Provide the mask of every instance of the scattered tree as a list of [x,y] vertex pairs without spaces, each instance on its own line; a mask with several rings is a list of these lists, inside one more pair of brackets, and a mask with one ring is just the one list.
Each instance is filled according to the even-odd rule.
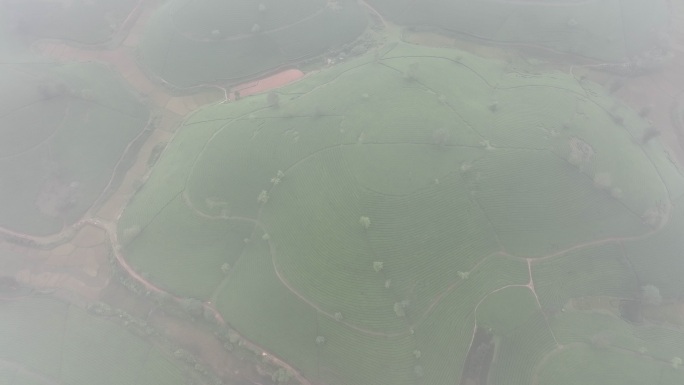
[[469,278],[469,274],[470,272],[457,271],[458,277],[464,280]]
[[671,362],[672,367],[675,369],[677,369],[682,365],[683,361],[680,357],[673,357],[670,362]]
[[424,376],[424,372],[422,366],[420,365],[415,365],[413,369],[414,375],[419,378],[420,378]]
[[396,302],[393,307],[395,313],[398,317],[403,318],[405,315],[405,311],[403,306],[398,302]]
[[320,346],[324,345],[326,340],[324,336],[320,336],[320,335],[315,338],[316,345]]
[[497,101],[493,101],[488,107],[491,112],[494,113],[498,111],[498,103]]
[[270,240],[270,235],[268,233],[264,233],[262,236],[262,240],[266,241]]
[[251,28],[251,32],[257,34],[255,33],[259,33],[261,30],[261,26],[259,24],[255,23]]
[[388,280],[385,280],[384,286],[386,289],[390,288],[391,284],[391,279],[386,279]]
[[269,107],[271,107],[275,108],[279,107],[280,102],[280,98],[278,94],[272,91],[267,94],[267,103]]
[[38,91],[44,99],[49,99],[59,97],[63,97],[68,95],[72,93],[72,91],[68,85],[62,81],[55,81],[45,80],[38,84]]
[[230,265],[227,263],[223,263],[221,266],[221,270],[224,274],[228,274],[228,273],[230,270]]
[[262,190],[257,199],[259,203],[266,204],[269,199],[269,195],[267,191],[266,190]]
[[662,299],[659,289],[655,286],[651,284],[642,287],[642,298],[647,304],[657,306],[661,305]]
[[365,216],[361,216],[359,220],[359,223],[366,229],[368,229],[370,227],[371,223],[371,221],[369,217]]
[[406,71],[404,73],[404,79],[408,81],[416,81],[418,77],[419,63],[415,62],[415,63],[410,64]]
[[284,383],[288,382],[292,375],[289,371],[283,368],[279,368],[279,369],[275,371],[272,375],[272,381],[278,383]]
[[657,128],[651,126],[651,127],[647,128],[642,136],[642,144],[646,144],[647,143],[653,139],[659,136],[661,133]]
[[379,272],[383,269],[384,265],[383,262],[377,261],[375,262],[373,262],[373,269],[376,271],[374,272]]
[[416,349],[416,350],[413,351],[413,354],[416,359],[419,359],[422,355],[421,351]]
[[621,116],[616,114],[612,114],[611,116],[614,123],[621,126],[624,125],[624,118]]
[[266,5],[264,3],[260,3],[258,7],[259,12],[263,12],[262,13],[266,11],[267,9]]
[[334,315],[335,320],[337,321],[341,321],[343,318],[342,313],[340,312],[336,312]]
[[204,308],[203,304],[200,300],[193,298],[186,298],[181,300],[180,304],[183,309],[192,316],[198,318],[203,316],[204,312]]

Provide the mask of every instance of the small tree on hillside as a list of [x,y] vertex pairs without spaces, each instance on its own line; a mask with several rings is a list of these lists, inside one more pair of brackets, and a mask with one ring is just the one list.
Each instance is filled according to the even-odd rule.
[[278,94],[272,91],[268,93],[267,98],[267,102],[269,106],[275,108],[279,107],[280,102],[280,98]]
[[658,306],[662,304],[662,298],[659,289],[654,285],[650,284],[642,287],[642,298],[646,303],[651,305]]
[[404,73],[404,79],[407,81],[414,82],[412,81],[417,81],[418,77],[419,65],[420,64],[416,62],[411,64],[410,64]]
[[223,263],[221,266],[221,270],[224,274],[228,274],[228,273],[230,270],[230,265],[227,263]]
[[359,220],[359,223],[366,229],[368,229],[370,227],[371,223],[371,221],[369,217],[367,216],[361,216]]
[[373,268],[375,272],[379,272],[383,269],[384,265],[383,262],[377,261],[375,262],[373,262]]
[[268,202],[269,196],[268,192],[266,190],[262,190],[260,194],[258,195],[257,200],[260,203],[264,204]]

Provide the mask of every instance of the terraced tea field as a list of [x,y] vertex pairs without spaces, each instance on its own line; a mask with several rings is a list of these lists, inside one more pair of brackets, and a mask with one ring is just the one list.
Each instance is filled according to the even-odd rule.
[[122,156],[130,142],[141,135],[148,121],[148,109],[123,84],[117,77],[104,66],[92,63],[55,65],[42,62],[34,57],[32,62],[19,64],[4,64],[0,76],[2,87],[0,94],[0,120],[3,139],[0,143],[0,197],[4,203],[0,209],[0,226],[16,232],[43,235],[59,232],[63,227],[76,221],[89,209],[110,182]]
[[[5,383],[18,385],[63,383],[76,385],[97,383],[118,384],[186,384],[187,379],[176,359],[164,352],[140,335],[135,334],[112,319],[113,315],[96,316],[67,303],[52,299],[31,297],[0,302],[0,377]],[[139,331],[144,335],[144,328]]]
[[[609,296],[619,301],[639,298],[642,285],[669,279],[661,289],[664,298],[675,298],[684,292],[676,277],[684,273],[680,259],[684,178],[658,142],[641,143],[649,123],[615,99],[603,87],[565,73],[518,69],[460,51],[396,43],[385,46],[382,52],[343,63],[277,91],[200,109],[188,118],[120,219],[119,235],[129,262],[158,286],[178,295],[214,303],[228,324],[249,339],[271,350],[314,382],[330,384],[484,384],[465,366],[477,352],[491,361],[478,363],[493,384],[517,385],[588,382],[577,366],[559,366],[597,345],[592,337],[606,329],[617,333],[603,348],[606,368],[638,362],[646,368],[642,375],[655,381],[657,371],[666,385],[682,379],[670,361],[684,354],[677,345],[668,345],[661,333],[682,339],[683,332],[628,325],[616,315],[600,315],[608,321],[565,323],[571,317],[600,317],[568,307],[569,300],[589,296]],[[625,374],[605,369],[599,377],[607,383],[620,383]],[[638,335],[638,342],[622,346],[618,341]]]
[[488,0],[475,2],[464,0],[434,0],[419,2],[408,0],[366,0],[387,18],[403,25],[432,28],[489,43],[522,45],[532,47],[540,46],[552,51],[610,62],[621,62],[634,59],[649,50],[649,54],[661,55],[667,47],[663,39],[670,11],[667,0],[639,0],[619,1],[583,0],[539,1],[517,0]]
[[97,0],[81,1],[59,0],[6,0],[0,6],[0,20],[17,34],[30,39],[40,39],[44,38],[64,40],[81,44],[102,44],[108,42],[122,25],[130,20],[131,15],[142,2],[141,0]]
[[246,79],[253,78],[325,53],[330,49],[352,42],[366,29],[366,16],[356,2],[343,2],[320,0],[299,0],[286,2],[271,0],[260,2],[249,0],[226,1],[218,0],[201,1],[171,0],[160,7],[149,21],[139,47],[142,62],[156,76],[176,87],[185,88],[219,81],[235,85]]

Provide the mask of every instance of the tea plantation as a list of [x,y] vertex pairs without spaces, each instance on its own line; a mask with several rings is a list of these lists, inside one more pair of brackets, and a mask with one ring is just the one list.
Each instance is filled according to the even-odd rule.
[[[190,116],[161,157],[149,179],[124,212],[118,227],[128,261],[156,284],[176,294],[213,302],[230,326],[291,364],[313,381],[334,385],[361,384],[483,384],[482,376],[495,385],[564,384],[683,383],[684,372],[676,369],[684,354],[682,330],[627,323],[614,303],[639,299],[643,284],[667,282],[660,287],[663,298],[675,298],[684,293],[682,247],[684,178],[658,142],[640,140],[651,126],[594,83],[565,74],[486,60],[467,53],[398,43],[386,46],[379,55],[367,55],[319,73],[273,93],[203,108]],[[592,300],[609,305],[578,305],[579,299]],[[477,349],[490,359],[474,364]]]

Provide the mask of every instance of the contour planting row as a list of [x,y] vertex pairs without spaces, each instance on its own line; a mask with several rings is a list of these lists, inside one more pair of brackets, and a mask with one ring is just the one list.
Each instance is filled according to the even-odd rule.
[[37,63],[24,65],[20,68],[6,65],[0,75],[3,91],[0,119],[3,127],[4,139],[0,151],[0,167],[1,193],[7,205],[3,205],[0,226],[16,231],[39,235],[47,235],[60,231],[63,225],[73,223],[85,213],[108,185],[127,146],[141,134],[148,121],[148,110],[106,67],[95,64],[76,64],[56,65]]
[[186,379],[178,365],[173,363],[171,358],[147,341],[116,323],[106,319],[93,316],[81,309],[57,300],[45,298],[25,298],[1,303],[3,317],[0,322],[0,358],[11,367],[15,366],[25,373],[31,374],[28,379],[35,381],[68,383],[76,385],[98,383],[105,377],[110,384],[185,384]]
[[554,258],[532,263],[532,270],[536,288],[540,297],[540,301],[545,308],[557,311],[562,308],[570,299],[588,296],[607,296],[621,298],[631,298],[638,294],[640,289],[637,280],[636,272],[631,269],[629,261],[623,256],[620,245],[612,243],[606,245],[591,247],[567,253]]
[[[255,76],[323,54],[330,48],[351,42],[363,32],[366,26],[366,19],[359,5],[353,2],[346,2],[336,7],[330,6],[324,1],[297,0],[286,5],[273,1],[236,1],[225,3],[215,1],[195,2],[184,0],[174,0],[162,5],[149,20],[140,45],[142,61],[157,75],[175,86],[183,88],[219,81],[235,82]],[[279,13],[287,16],[275,17]]]
[[564,160],[545,151],[494,149],[491,154],[473,164],[473,171],[480,176],[475,182],[475,198],[485,210],[507,251],[518,256],[539,256],[574,244],[608,236],[631,236],[649,231],[640,218],[628,210],[617,200],[594,185],[593,181]]
[[[507,66],[454,51],[397,44],[386,48],[378,58],[369,55],[345,63],[272,93],[210,107],[191,116],[155,166],[155,171],[124,213],[121,229],[139,223],[141,232],[125,251],[149,268],[152,282],[162,273],[172,292],[202,287],[193,295],[204,298],[207,291],[228,324],[309,376],[332,384],[357,383],[411,383],[419,377],[431,384],[458,382],[473,338],[478,306],[514,292],[523,294],[476,320],[491,325],[530,304],[531,314],[516,331],[491,328],[501,351],[513,352],[513,343],[527,343],[524,357],[496,357],[491,374],[527,382],[537,362],[556,345],[540,304],[548,307],[585,292],[570,286],[565,274],[568,269],[578,270],[579,280],[604,293],[621,293],[624,268],[606,282],[597,282],[590,268],[614,269],[611,259],[619,242],[646,240],[666,224],[670,196],[683,182],[657,142],[642,146],[633,141],[648,125],[618,106],[622,124],[605,112],[613,104],[602,89],[564,74],[537,74],[503,76]],[[533,101],[562,101],[560,115],[571,121],[567,128],[544,115],[533,119],[534,108],[521,102],[529,95]],[[191,251],[162,245],[162,234],[198,239]],[[185,274],[193,255],[204,260],[197,263],[210,279]],[[515,135],[501,135],[504,128],[531,138],[529,147],[514,141]],[[614,170],[623,162],[636,165],[631,177]],[[496,95],[505,95],[504,105],[491,105]],[[645,223],[642,213],[652,207],[652,221]],[[157,268],[163,255],[177,260]],[[229,243],[211,241],[225,231]],[[576,255],[589,267],[571,266]],[[539,276],[538,268],[557,277]],[[611,149],[627,143],[619,154]],[[503,126],[508,114],[513,125]],[[538,263],[530,257],[547,257]]]

